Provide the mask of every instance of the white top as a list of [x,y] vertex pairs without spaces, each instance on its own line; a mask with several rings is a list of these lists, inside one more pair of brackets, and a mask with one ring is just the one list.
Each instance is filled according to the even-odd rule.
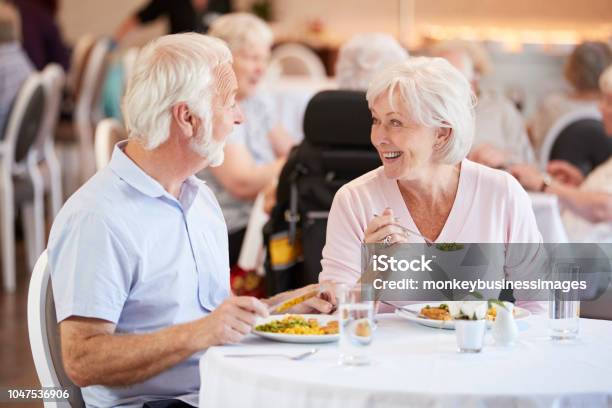
[[501,94],[494,92],[483,92],[479,97],[478,102],[475,108],[475,134],[473,146],[477,146],[481,144],[488,144],[496,148],[509,153],[511,161],[517,163],[535,163],[535,158],[534,153],[527,135],[525,123],[521,115],[513,104]]
[[[506,172],[489,168],[466,159],[462,161],[457,194],[448,218],[436,242],[475,243],[538,243],[543,241],[537,226],[530,199],[526,192],[512,176]],[[326,244],[323,250],[321,281],[331,280],[336,282],[353,283],[361,277],[361,247],[367,225],[376,214],[381,214],[386,207],[390,207],[398,218],[401,225],[414,231],[418,230],[403,199],[396,180],[387,178],[382,166],[342,186],[336,194],[329,215],[327,229]],[[411,235],[410,242],[423,243],[424,239]]]
[[[612,222],[607,222],[593,223],[588,221],[567,209],[562,213],[562,218],[571,242],[612,242]],[[612,157],[590,173],[580,187],[581,191],[592,191],[603,192],[612,194]]]
[[518,344],[511,349],[494,346],[490,333],[486,334],[484,350],[478,354],[458,354],[454,331],[429,328],[401,319],[394,315],[378,315],[378,325],[370,348],[372,364],[360,367],[344,367],[337,364],[339,350],[336,343],[315,345],[321,351],[303,361],[292,361],[279,358],[227,358],[222,355],[232,353],[277,353],[296,354],[311,349],[313,345],[282,344],[251,337],[238,346],[213,347],[200,360],[201,380],[200,407],[282,408],[291,407],[359,408],[440,407],[559,407],[563,406],[600,408],[607,407],[612,397],[612,355],[610,345],[612,334],[612,321],[581,319],[579,338],[574,344],[553,343],[548,337],[548,322],[546,316],[534,315],[519,323]]

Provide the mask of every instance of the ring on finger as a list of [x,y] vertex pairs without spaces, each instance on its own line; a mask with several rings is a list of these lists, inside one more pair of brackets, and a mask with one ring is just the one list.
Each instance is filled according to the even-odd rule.
[[387,235],[383,240],[383,244],[385,247],[389,247],[392,243],[391,241],[392,237],[391,235]]

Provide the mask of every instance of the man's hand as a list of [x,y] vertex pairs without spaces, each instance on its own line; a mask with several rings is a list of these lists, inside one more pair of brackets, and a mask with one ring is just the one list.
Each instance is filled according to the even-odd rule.
[[327,314],[332,312],[335,310],[337,303],[331,287],[326,284],[313,284],[291,291],[283,292],[265,300],[268,305],[273,306],[278,305],[287,300],[315,291],[319,292],[316,296],[312,297],[301,303],[294,306],[286,311],[286,313],[304,314],[315,313],[322,313]]
[[566,185],[570,185],[576,187],[580,186],[584,180],[584,176],[581,171],[577,167],[570,163],[566,161],[558,160],[552,160],[547,167],[547,172],[557,181],[561,183]]
[[198,351],[211,346],[239,343],[244,337],[250,333],[256,321],[257,316],[266,317],[269,315],[267,307],[264,303],[253,297],[243,297],[233,296],[225,300],[225,301],[209,315],[192,323],[193,329],[191,336],[192,346],[194,350]]

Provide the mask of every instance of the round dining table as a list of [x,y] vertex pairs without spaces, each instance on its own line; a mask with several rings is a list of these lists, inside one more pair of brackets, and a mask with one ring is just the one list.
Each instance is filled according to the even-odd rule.
[[[533,315],[519,322],[519,339],[513,347],[496,346],[490,333],[486,334],[484,350],[477,354],[462,354],[457,351],[455,331],[430,328],[406,320],[394,314],[379,314],[373,342],[369,347],[371,361],[369,365],[353,367],[338,365],[338,343],[314,344],[291,344],[274,342],[250,335],[240,344],[210,348],[200,359],[200,407],[247,407],[288,408],[323,407],[327,408],[440,407],[612,407],[612,321],[581,319],[578,339],[568,341],[552,341],[548,335],[548,318],[543,315]],[[295,361],[280,357],[260,357],[230,358],[226,354],[276,353],[296,356],[315,347],[319,351],[305,360]]]

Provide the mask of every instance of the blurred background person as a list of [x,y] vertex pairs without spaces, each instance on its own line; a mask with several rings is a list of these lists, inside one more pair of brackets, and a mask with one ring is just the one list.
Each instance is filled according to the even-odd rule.
[[546,134],[559,118],[572,111],[590,107],[595,108],[600,96],[598,81],[601,74],[612,62],[612,51],[609,45],[603,42],[584,42],[576,47],[566,61],[564,75],[572,89],[568,92],[552,94],[545,98],[535,113],[528,122],[529,134],[536,153],[539,151]]
[[244,123],[236,127],[226,141],[224,163],[219,167],[208,169],[200,175],[214,191],[224,213],[229,233],[230,265],[234,265],[237,260],[252,207],[253,199],[266,188],[273,189],[276,184],[276,180],[291,148],[295,142],[285,131],[275,114],[276,110],[271,96],[258,88],[264,77],[273,41],[273,33],[264,21],[253,15],[245,13],[233,13],[220,17],[214,21],[209,31],[209,35],[220,38],[227,43],[233,55],[233,66],[238,82],[237,102],[245,117]]
[[[558,161],[552,161],[548,166],[547,170],[552,177],[542,173],[532,166],[516,166],[510,169],[526,189],[554,194],[558,196],[562,204],[566,209],[563,215],[563,222],[571,242],[612,242],[612,159],[609,155],[607,161],[600,165],[585,178],[580,170],[568,162]],[[602,94],[599,105],[605,127],[608,137],[612,137],[612,65],[603,72],[600,81],[600,87]]]
[[470,160],[495,168],[504,168],[513,163],[535,163],[534,153],[528,137],[524,121],[516,106],[503,94],[490,90],[483,91],[479,85],[480,74],[476,70],[470,52],[459,43],[453,42],[439,44],[431,50],[433,55],[447,59],[454,66],[468,79],[477,98],[475,109],[475,126],[474,143],[469,155]]
[[231,11],[231,4],[230,0],[150,0],[140,9],[135,13],[127,18],[118,28],[115,33],[113,38],[118,44],[129,33],[141,25],[145,25],[162,17],[166,17],[169,21],[168,30],[168,34],[187,32],[195,32],[206,33],[211,22],[221,14],[227,13]]
[[23,50],[20,40],[20,21],[18,12],[12,5],[0,2],[0,135],[2,140],[4,136],[6,124],[13,102],[23,83],[34,70],[32,64]]
[[[365,92],[371,80],[377,73],[390,66],[408,59],[409,54],[394,37],[383,33],[362,33],[352,37],[340,47],[336,64],[336,81],[339,90],[361,91],[365,99]],[[266,191],[264,209],[269,215],[277,202],[277,188]],[[278,184],[287,185],[291,181],[281,179]],[[291,168],[296,164],[290,161],[285,165]]]
[[58,63],[63,67],[64,71],[68,71],[70,60],[70,51],[63,39],[57,19],[58,10],[60,6],[60,0],[11,0],[19,11],[21,19],[22,44],[25,51],[37,70],[42,70],[48,63]]
[[383,69],[396,63],[406,60],[409,56],[408,52],[403,48],[395,38],[387,34],[381,33],[365,33],[356,35],[343,44],[339,51],[336,67],[336,78],[339,89],[365,91],[374,75]]

